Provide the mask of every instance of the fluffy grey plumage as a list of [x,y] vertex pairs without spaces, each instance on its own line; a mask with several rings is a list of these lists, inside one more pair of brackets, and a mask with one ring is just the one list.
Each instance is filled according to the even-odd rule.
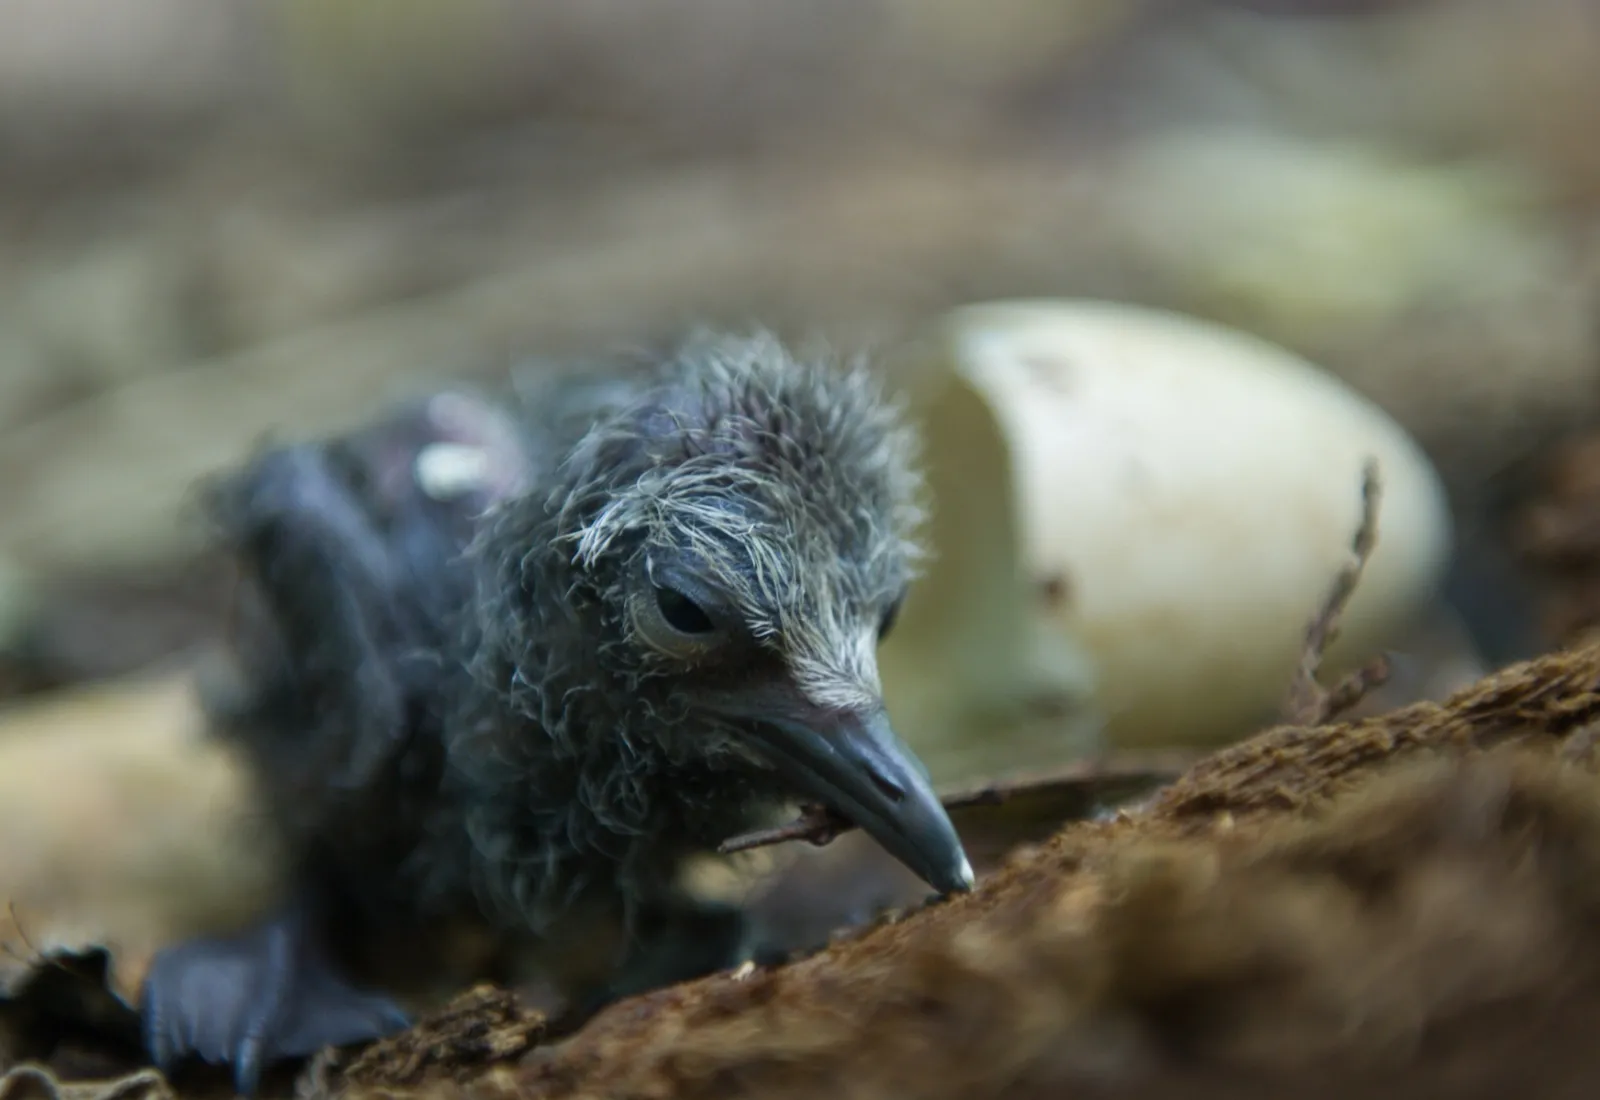
[[[568,887],[592,848],[611,853],[622,873],[656,874],[667,865],[653,849],[664,842],[708,848],[750,824],[751,807],[729,802],[730,789],[759,800],[785,795],[750,767],[755,755],[739,719],[703,704],[715,693],[745,690],[754,678],[790,679],[821,706],[871,707],[879,695],[874,653],[877,636],[909,583],[918,513],[910,437],[874,393],[867,377],[791,360],[771,338],[697,343],[668,365],[645,393],[603,409],[554,472],[543,508],[501,507],[490,518],[477,545],[480,615],[473,663],[478,711],[457,730],[451,753],[469,790],[470,820],[484,882],[522,913],[537,914]],[[703,635],[680,632],[665,621],[654,592],[657,583],[684,592],[710,616],[715,628]],[[564,788],[532,801],[526,791],[553,778]]]
[[442,395],[358,434],[264,453],[211,496],[224,541],[251,574],[262,611],[238,643],[241,690],[212,702],[221,729],[245,745],[296,860],[303,893],[295,907],[242,938],[181,944],[158,960],[144,994],[150,1048],[162,1063],[190,1054],[233,1064],[242,1089],[274,1058],[382,1033],[400,1022],[390,1003],[346,984],[327,949],[327,933],[480,914],[506,931],[559,942],[596,914],[619,919],[631,937],[603,984],[573,991],[590,1002],[731,963],[738,948],[738,915],[696,908],[674,885],[684,858],[765,820],[793,799],[830,801],[941,890],[969,887],[972,876],[948,820],[883,715],[874,651],[913,575],[920,510],[913,437],[863,368],[792,358],[774,338],[705,335],[661,359],[536,386],[509,415],[465,394]]

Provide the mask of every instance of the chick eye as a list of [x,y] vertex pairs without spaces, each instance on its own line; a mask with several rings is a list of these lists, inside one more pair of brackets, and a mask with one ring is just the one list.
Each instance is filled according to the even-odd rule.
[[673,588],[657,586],[655,592],[657,606],[662,618],[669,626],[683,634],[695,635],[712,633],[715,629],[715,624],[703,609],[686,595]]
[[903,602],[903,598],[895,600],[884,613],[879,625],[877,638],[880,642],[884,640],[893,628],[898,618]]

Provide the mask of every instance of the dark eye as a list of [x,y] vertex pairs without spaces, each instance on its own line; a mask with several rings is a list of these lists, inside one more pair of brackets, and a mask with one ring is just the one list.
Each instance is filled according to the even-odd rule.
[[884,613],[878,629],[878,641],[884,640],[893,628],[898,618],[903,601],[903,597],[896,600]]
[[703,609],[688,597],[675,589],[657,586],[655,592],[658,608],[664,621],[676,631],[692,635],[711,633],[715,630],[715,625]]

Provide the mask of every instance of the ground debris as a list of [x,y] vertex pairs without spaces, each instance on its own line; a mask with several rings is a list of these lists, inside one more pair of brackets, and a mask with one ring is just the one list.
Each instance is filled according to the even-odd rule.
[[296,1095],[304,1100],[337,1095],[346,1090],[373,1090],[413,1088],[433,1079],[480,1075],[486,1068],[514,1059],[539,1044],[547,1028],[544,1015],[523,1008],[513,993],[486,985],[475,987],[404,1032],[355,1051],[327,1050],[308,1065],[296,1088]]

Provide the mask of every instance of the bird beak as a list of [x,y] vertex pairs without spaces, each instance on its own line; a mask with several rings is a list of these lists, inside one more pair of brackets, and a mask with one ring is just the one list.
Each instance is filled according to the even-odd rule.
[[881,706],[868,712],[814,710],[800,717],[766,715],[752,731],[772,765],[805,795],[822,802],[854,823],[942,894],[972,890],[974,875],[960,839],[915,755],[897,738]]

